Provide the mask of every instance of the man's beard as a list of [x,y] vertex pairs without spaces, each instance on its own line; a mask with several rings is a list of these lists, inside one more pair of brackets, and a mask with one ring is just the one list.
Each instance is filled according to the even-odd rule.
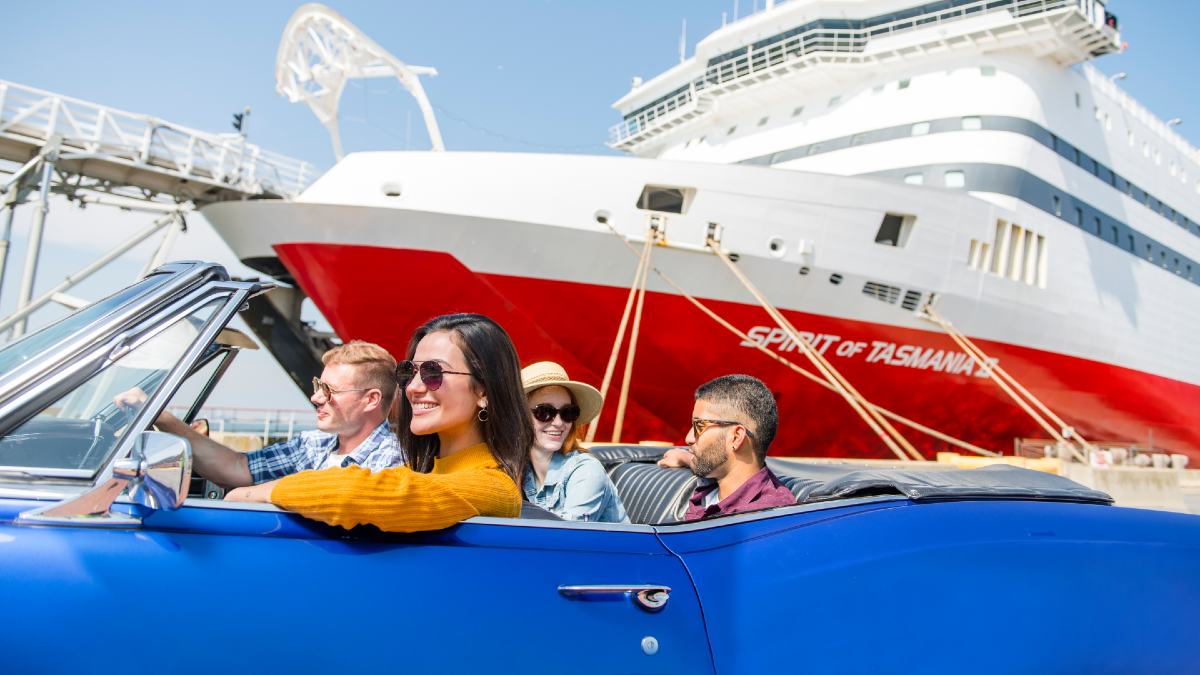
[[701,478],[709,476],[712,472],[727,462],[728,458],[724,452],[717,452],[718,448],[710,447],[704,451],[698,448],[694,450],[694,459],[692,469],[694,475]]

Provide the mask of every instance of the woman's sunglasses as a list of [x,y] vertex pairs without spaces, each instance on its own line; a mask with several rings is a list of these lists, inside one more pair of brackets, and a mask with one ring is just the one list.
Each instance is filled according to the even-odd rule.
[[436,391],[441,387],[445,374],[460,374],[474,376],[467,372],[445,370],[439,361],[429,361],[417,362],[410,360],[405,360],[398,363],[396,369],[396,377],[400,387],[405,388],[418,373],[424,386],[431,391]]
[[552,421],[556,415],[561,417],[565,423],[573,423],[579,419],[581,412],[579,406],[573,404],[569,404],[560,408],[556,408],[552,405],[543,403],[535,406],[531,409],[532,414],[535,419],[542,423],[548,423]]

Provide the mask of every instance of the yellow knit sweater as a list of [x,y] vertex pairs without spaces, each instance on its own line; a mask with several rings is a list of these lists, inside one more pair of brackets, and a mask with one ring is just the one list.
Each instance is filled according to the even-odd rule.
[[482,443],[461,450],[448,457],[436,459],[431,473],[419,473],[405,466],[372,472],[359,467],[304,471],[281,479],[272,490],[271,501],[277,506],[323,522],[348,528],[361,524],[372,524],[386,531],[409,532],[442,529],[474,516],[518,517],[520,512],[521,491],[499,466],[486,444]]

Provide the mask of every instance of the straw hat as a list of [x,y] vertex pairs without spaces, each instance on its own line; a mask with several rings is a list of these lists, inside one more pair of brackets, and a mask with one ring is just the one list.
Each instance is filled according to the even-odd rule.
[[581,425],[589,423],[597,417],[603,405],[603,398],[597,389],[585,383],[570,380],[564,368],[555,362],[545,361],[532,364],[524,368],[521,373],[524,392],[528,396],[532,391],[547,386],[560,386],[569,390],[580,408],[581,414],[577,424]]

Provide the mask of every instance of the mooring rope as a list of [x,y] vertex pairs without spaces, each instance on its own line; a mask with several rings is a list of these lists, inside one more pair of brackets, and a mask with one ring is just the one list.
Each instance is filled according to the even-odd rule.
[[823,356],[766,298],[720,247],[718,242],[710,236],[706,242],[708,247],[726,266],[758,302],[779,327],[785,331],[791,339],[802,346],[802,352],[817,370],[836,390],[900,460],[921,460],[925,458],[882,416],[872,410],[872,406],[835,367],[826,360]]
[[[648,232],[645,243],[639,255],[639,260],[634,279],[631,284],[624,311],[615,337],[601,385],[600,392],[603,400],[607,400],[607,395],[631,314],[636,300],[638,316],[635,320],[634,334],[631,338],[632,344],[636,344],[637,331],[640,326],[640,317],[646,281],[648,274],[650,256],[655,239],[653,226]],[[631,368],[627,357],[625,383],[622,388],[622,394],[619,402],[614,436],[618,435],[623,419]],[[590,423],[585,438],[585,442],[592,442],[596,436],[603,409],[602,405],[601,413]],[[630,245],[627,239],[618,234],[626,244]]]
[[[840,393],[834,385],[766,347],[746,334],[686,291],[671,277],[657,267],[649,266],[651,270],[666,284],[682,297],[711,319],[747,344],[812,382],[834,393]],[[1001,456],[1001,453],[983,448],[919,423],[883,407],[867,401],[869,406],[880,414],[894,421],[961,449],[983,456]],[[605,223],[611,233],[618,237],[633,254],[640,258],[645,254],[645,249],[641,252],[623,235],[616,230],[611,224]],[[594,436],[595,425],[588,430],[588,441]],[[627,304],[626,315],[629,313],[633,297],[631,288],[630,300]],[[613,368],[610,364],[609,376]]]
[[[953,324],[934,309],[930,303],[925,303],[919,315],[941,327],[988,375],[1014,402],[1059,443],[1069,448],[1072,454],[1078,461],[1087,463],[1084,451],[1094,450],[1094,446],[1067,424],[1014,378],[994,360],[990,361],[988,355],[965,335],[956,329]],[[1046,418],[1058,425],[1058,430]]]

